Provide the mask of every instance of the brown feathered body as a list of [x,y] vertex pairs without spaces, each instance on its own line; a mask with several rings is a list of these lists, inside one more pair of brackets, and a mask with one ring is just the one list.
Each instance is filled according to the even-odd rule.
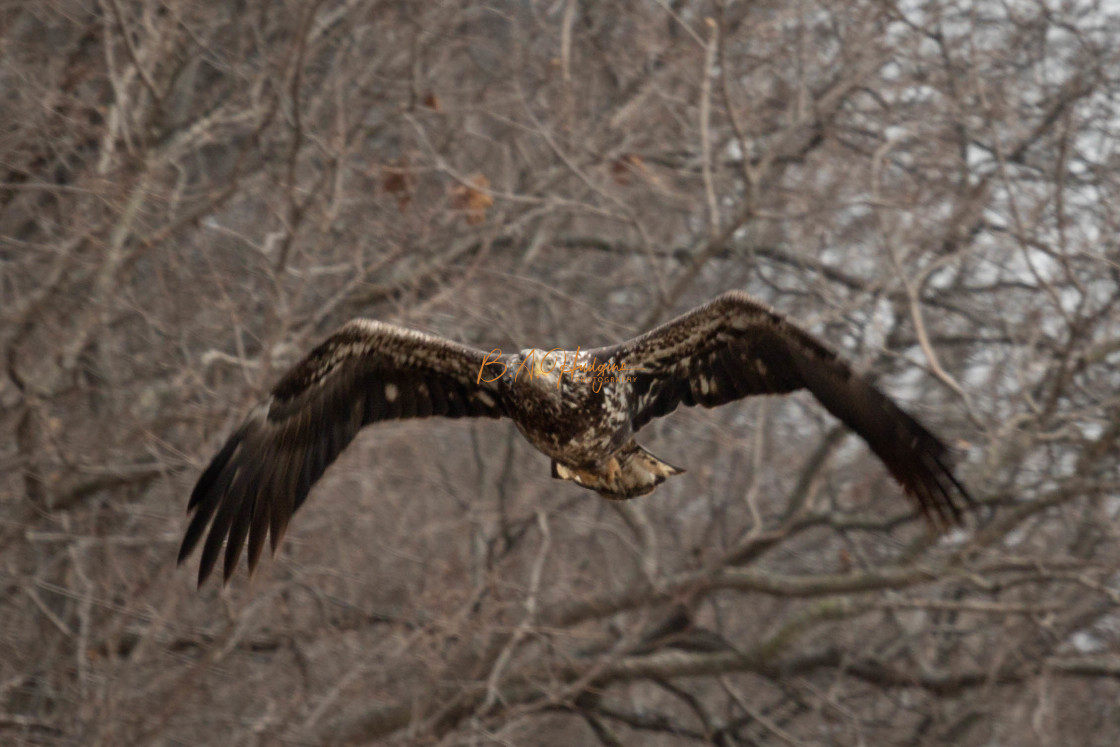
[[363,426],[382,420],[432,416],[509,418],[532,445],[552,459],[552,475],[618,500],[648,494],[662,481],[684,471],[658,459],[635,442],[634,434],[653,418],[668,414],[681,405],[713,407],[749,396],[807,389],[834,415],[863,438],[928,518],[942,525],[959,520],[971,497],[954,475],[945,445],[808,333],[745,294],[734,291],[620,345],[583,351],[527,349],[515,354],[488,353],[398,326],[360,319],[348,323],[284,375],[268,397],[231,436],[200,477],[187,507],[194,512],[179,554],[180,563],[206,534],[198,583],[210,575],[225,542],[224,578],[229,579],[247,542],[251,572],[269,536],[274,551],[292,517],[316,481]]
[[594,490],[609,499],[627,499],[647,494],[668,477],[683,472],[652,455],[633,440],[631,382],[638,372],[626,368],[609,348],[591,351],[527,349],[509,359],[507,372],[501,380],[508,413],[520,431],[532,445],[552,459],[552,476]]

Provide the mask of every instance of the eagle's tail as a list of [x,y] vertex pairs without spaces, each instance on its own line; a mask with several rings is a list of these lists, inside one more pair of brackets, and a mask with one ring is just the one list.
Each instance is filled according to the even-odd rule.
[[649,494],[668,477],[684,473],[684,469],[666,463],[636,443],[631,441],[612,456],[603,467],[596,469],[586,469],[571,467],[555,461],[552,462],[552,476],[559,479],[570,480],[583,487],[595,490],[604,497],[613,500],[622,500]]

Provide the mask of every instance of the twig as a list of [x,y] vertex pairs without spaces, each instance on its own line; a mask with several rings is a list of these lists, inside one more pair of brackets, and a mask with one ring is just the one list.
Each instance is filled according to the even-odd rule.
[[705,61],[701,87],[699,114],[700,119],[701,165],[708,210],[709,232],[712,237],[718,233],[721,220],[712,176],[711,159],[711,135],[710,131],[711,85],[715,72],[716,54],[719,47],[719,27],[712,18],[706,18],[705,22],[710,32],[706,47]]
[[551,535],[546,511],[538,508],[536,512],[538,528],[541,533],[541,543],[530,573],[530,583],[528,595],[525,601],[525,615],[508,642],[497,658],[487,680],[486,695],[476,712],[480,716],[485,715],[501,699],[500,682],[503,674],[508,665],[514,651],[536,623],[538,611],[540,586],[545,562],[549,552],[551,541]]

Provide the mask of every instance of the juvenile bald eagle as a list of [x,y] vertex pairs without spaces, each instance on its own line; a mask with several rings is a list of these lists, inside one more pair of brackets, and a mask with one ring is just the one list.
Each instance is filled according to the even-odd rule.
[[178,554],[180,563],[191,553],[209,526],[198,573],[199,585],[211,574],[225,540],[224,580],[232,576],[247,538],[249,573],[256,568],[268,535],[274,552],[294,512],[302,505],[312,486],[363,426],[377,421],[428,416],[510,418],[532,445],[552,459],[552,475],[618,500],[645,495],[670,476],[684,472],[655,457],[635,442],[634,434],[653,418],[666,415],[681,405],[717,406],[748,396],[808,389],[830,412],[863,438],[929,520],[942,525],[960,521],[970,495],[953,474],[947,447],[810,334],[742,292],[730,292],[642,335],[614,346],[582,351],[526,349],[517,354],[488,353],[409,329],[359,318],[347,323],[290,370],[227,441],[198,480],[187,507],[194,512]]

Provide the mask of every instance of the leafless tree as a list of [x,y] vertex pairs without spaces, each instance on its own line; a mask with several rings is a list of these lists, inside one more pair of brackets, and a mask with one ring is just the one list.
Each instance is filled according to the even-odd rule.
[[[0,742],[80,744],[977,744],[1116,744],[1120,739],[1120,554],[1114,520],[1120,508],[1120,110],[1120,19],[1111,3],[877,2],[496,2],[49,0],[0,6],[0,571]],[[732,287],[747,290],[822,335],[959,451],[959,472],[983,505],[960,531],[932,534],[866,447],[803,395],[679,413],[650,426],[649,448],[690,471],[646,498],[616,505],[548,477],[548,463],[503,422],[417,421],[368,429],[317,486],[274,561],[222,588],[194,589],[194,570],[174,566],[189,488],[222,439],[283,370],[344,319],[359,315],[395,321],[489,349],[608,344]]]

